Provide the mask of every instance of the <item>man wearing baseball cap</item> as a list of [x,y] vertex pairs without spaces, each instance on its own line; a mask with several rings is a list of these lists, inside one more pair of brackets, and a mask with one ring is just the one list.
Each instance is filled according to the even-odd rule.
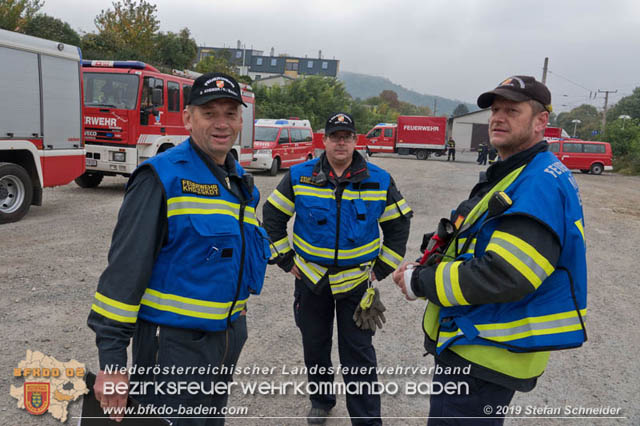
[[[108,265],[100,279],[88,322],[96,334],[100,367],[94,389],[103,409],[126,407],[127,393],[110,393],[106,391],[129,381],[128,374],[117,369],[127,366],[127,346],[133,337],[133,364],[137,369],[132,375],[131,382],[155,383],[147,393],[136,397],[143,404],[173,407],[172,425],[208,425],[224,423],[224,417],[204,418],[226,406],[228,393],[215,386],[232,381],[231,373],[247,337],[245,306],[250,294],[260,294],[269,253],[267,234],[256,221],[255,210],[260,195],[250,175],[246,174],[229,152],[242,128],[242,92],[236,80],[226,74],[210,73],[195,79],[183,115],[184,123],[191,136],[183,143],[141,164],[130,178],[113,236]],[[201,389],[177,392],[167,390],[180,382],[200,384]],[[176,417],[179,411],[197,414],[200,418]],[[111,417],[120,421],[123,413],[113,413]]]
[[[467,382],[469,393],[431,395],[429,424],[503,424],[505,412],[498,408],[508,406],[516,391],[530,392],[544,371],[551,351],[580,347],[587,339],[584,320],[586,312],[587,281],[583,214],[577,184],[568,169],[549,151],[543,137],[551,106],[551,94],[545,85],[528,76],[512,76],[478,98],[478,107],[491,109],[489,132],[490,143],[499,153],[501,160],[491,165],[471,192],[470,198],[460,203],[448,219],[442,219],[452,230],[445,239],[446,245],[411,267],[404,265],[394,273],[394,279],[409,301],[423,296],[428,301],[423,323],[425,347],[441,368],[451,367],[454,374],[435,373],[434,382]],[[457,421],[436,417],[460,417]]]
[[[385,307],[381,304],[378,291],[370,286],[372,281],[381,280],[398,267],[405,253],[412,213],[388,172],[370,163],[355,151],[356,127],[352,116],[342,111],[330,115],[326,122],[324,139],[325,151],[319,158],[294,166],[284,177],[263,207],[264,225],[274,245],[273,260],[285,271],[295,275],[294,319],[302,334],[305,364],[308,369],[308,381],[325,387],[333,384],[335,373],[342,373],[346,385],[364,383],[362,393],[346,395],[347,408],[354,424],[381,424],[380,397],[369,392],[370,384],[377,381],[375,369],[377,362],[372,340],[376,327],[383,327]],[[319,392],[310,396],[311,406],[308,416],[308,423],[323,424],[336,402],[336,396],[331,392]],[[331,356],[334,315],[337,321],[339,350],[341,370],[333,370]],[[291,246],[287,232],[287,221],[296,213]]]

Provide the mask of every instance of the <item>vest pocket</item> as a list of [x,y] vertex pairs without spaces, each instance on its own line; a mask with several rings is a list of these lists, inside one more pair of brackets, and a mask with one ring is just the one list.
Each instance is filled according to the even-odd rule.
[[335,227],[335,219],[331,220],[330,211],[329,200],[316,197],[304,196],[299,196],[300,208],[296,206],[296,219],[301,221],[305,230],[304,235],[299,235],[307,242],[315,245],[318,244],[326,243],[327,235],[331,235],[336,231],[329,226],[331,221]]
[[243,279],[252,294],[259,294],[263,286],[267,263],[271,255],[269,238],[266,232],[262,227],[256,226],[250,226],[254,229],[247,229],[247,251],[245,257],[245,276]]

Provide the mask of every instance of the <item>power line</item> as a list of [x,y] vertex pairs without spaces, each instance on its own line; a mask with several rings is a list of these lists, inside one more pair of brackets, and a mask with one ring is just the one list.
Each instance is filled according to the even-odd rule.
[[549,73],[559,77],[583,89],[587,91],[592,92],[595,90],[587,88],[586,87],[572,80],[557,73],[550,70],[548,70]]

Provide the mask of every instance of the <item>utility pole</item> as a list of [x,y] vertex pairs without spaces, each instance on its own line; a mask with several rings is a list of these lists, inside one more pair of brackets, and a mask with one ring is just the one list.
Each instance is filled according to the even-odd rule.
[[548,64],[549,58],[547,57],[545,57],[543,69],[542,79],[542,83],[545,84],[546,84],[547,73],[548,69]]
[[437,99],[434,99],[433,116],[436,116],[437,108]]
[[617,93],[617,90],[614,91],[610,90],[602,90],[598,89],[598,93],[605,93],[604,106],[603,116],[602,121],[602,127],[601,132],[604,133],[606,126],[606,117],[608,102],[608,97],[609,93]]

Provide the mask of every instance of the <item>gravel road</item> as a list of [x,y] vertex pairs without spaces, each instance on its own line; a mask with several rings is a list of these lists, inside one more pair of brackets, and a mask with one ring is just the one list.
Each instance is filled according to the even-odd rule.
[[[85,324],[99,276],[105,267],[112,232],[124,192],[125,178],[107,178],[97,189],[81,189],[74,184],[45,190],[43,207],[34,207],[21,222],[0,226],[0,328],[3,339],[0,352],[3,373],[0,377],[0,425],[55,425],[60,423],[47,414],[38,418],[16,408],[16,401],[9,396],[9,384],[22,385],[22,380],[13,377],[13,370],[24,357],[27,349],[38,350],[61,361],[76,359],[95,371],[98,366],[93,334]],[[510,408],[521,417],[536,408],[546,414],[551,410],[561,410],[561,416],[576,408],[612,407],[622,419],[553,419],[509,418],[507,425],[604,424],[640,424],[638,397],[640,393],[640,333],[637,325],[640,318],[633,298],[639,294],[640,258],[640,178],[607,173],[600,176],[578,174],[574,175],[580,186],[585,212],[589,273],[589,297],[587,323],[589,341],[580,349],[553,353],[547,370],[532,393],[517,393]],[[250,298],[248,315],[249,337],[238,365],[272,368],[268,374],[235,376],[238,382],[301,382],[307,379],[291,370],[303,366],[301,339],[292,317],[293,278],[274,267],[269,267],[262,295]],[[461,161],[452,163],[441,160],[419,161],[412,157],[374,156],[372,162],[385,168],[393,175],[401,191],[415,212],[409,244],[409,258],[415,258],[423,233],[429,231],[469,193],[482,167],[475,164],[473,154],[459,154]],[[423,356],[421,321],[425,302],[406,302],[388,277],[378,285],[387,309],[387,325],[374,336],[379,365],[386,367],[432,367],[433,358]],[[248,414],[227,420],[229,424],[306,424],[304,417],[308,409],[307,396],[296,394],[290,389],[287,395],[248,395],[236,390],[230,398],[229,406],[248,408]],[[428,395],[408,395],[404,387],[419,382],[430,383],[431,375],[409,374],[381,375],[380,380],[390,386],[382,396],[382,410],[388,424],[425,424],[428,411]],[[281,178],[258,173],[256,179],[264,201]],[[330,424],[348,424],[344,396],[340,396]],[[68,424],[76,425],[81,403],[71,404]],[[338,363],[337,348],[334,340],[334,364]],[[399,387],[394,395],[392,383]]]

